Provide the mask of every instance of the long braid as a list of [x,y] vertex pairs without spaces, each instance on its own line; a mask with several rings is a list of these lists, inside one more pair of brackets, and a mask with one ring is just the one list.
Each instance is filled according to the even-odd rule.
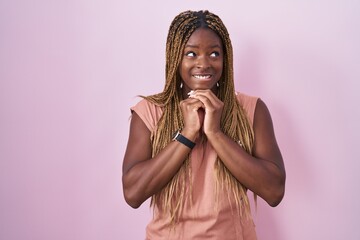
[[[224,84],[227,86],[220,89],[219,98],[224,101],[224,107],[221,122],[222,129],[226,135],[235,140],[238,140],[247,152],[251,154],[254,139],[252,130],[243,109],[241,107],[236,99],[234,88],[233,73],[233,54],[232,47],[228,32],[222,22],[217,16],[211,15],[207,15],[208,27],[218,34],[223,41],[225,48],[225,55],[224,64],[226,67],[220,84]],[[232,193],[235,198],[235,201],[239,211],[242,212],[242,207],[245,207],[245,213],[248,215],[250,211],[249,206],[249,202],[246,193],[247,189],[235,178],[225,166],[219,157],[218,157],[215,164],[216,184],[216,192],[219,193],[219,190],[227,186],[232,191],[228,191],[228,195]]]
[[[183,117],[179,105],[182,97],[182,93],[180,88],[181,78],[178,71],[182,58],[185,45],[191,35],[197,28],[204,27],[212,29],[222,39],[224,50],[224,67],[222,76],[220,82],[218,97],[224,104],[223,113],[221,119],[221,127],[223,132],[228,136],[236,141],[239,141],[245,150],[251,154],[254,140],[253,132],[245,113],[236,98],[233,76],[233,52],[231,42],[226,28],[218,16],[207,11],[185,11],[176,16],[170,26],[166,46],[166,82],[163,92],[153,95],[144,97],[149,101],[163,108],[163,113],[154,131],[151,136],[152,144],[152,157],[156,156],[171,140],[171,136],[177,129],[181,129],[184,125]],[[166,186],[159,192],[152,196],[151,206],[156,207],[162,211],[169,214],[169,223],[174,223],[177,221],[185,201],[189,198],[191,199],[191,191],[187,190],[185,186],[187,181],[191,180],[190,159],[189,161],[189,154],[178,172]],[[233,176],[218,157],[215,164],[216,186],[216,198],[220,189],[227,190],[229,198],[233,197],[240,212],[244,208],[247,216],[250,212],[250,208],[248,198],[246,193],[247,189]]]

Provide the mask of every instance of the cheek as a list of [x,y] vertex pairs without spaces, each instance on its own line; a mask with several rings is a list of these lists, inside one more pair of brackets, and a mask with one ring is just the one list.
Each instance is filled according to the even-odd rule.
[[184,61],[180,64],[179,68],[179,72],[181,76],[186,75],[187,75],[189,71],[189,67],[190,68],[188,63],[185,61]]

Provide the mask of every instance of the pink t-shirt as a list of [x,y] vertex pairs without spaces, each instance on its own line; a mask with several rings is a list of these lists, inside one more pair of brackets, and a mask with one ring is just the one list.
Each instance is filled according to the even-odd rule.
[[[256,240],[255,226],[252,219],[246,219],[241,217],[235,207],[235,202],[230,202],[226,193],[219,195],[217,208],[215,208],[216,202],[214,193],[215,187],[214,164],[217,158],[217,154],[209,143],[196,145],[191,152],[192,190],[192,205],[186,201],[178,222],[172,227],[168,227],[169,219],[165,217],[155,208],[153,218],[148,225],[146,229],[146,239],[149,240],[209,240],[213,239],[222,240]],[[142,100],[130,109],[137,113],[151,132],[155,129],[157,123],[161,116],[162,112],[161,107],[155,105],[145,100]],[[237,93],[238,100],[244,109],[252,126],[253,123],[255,109],[258,98],[246,95],[241,93]]]

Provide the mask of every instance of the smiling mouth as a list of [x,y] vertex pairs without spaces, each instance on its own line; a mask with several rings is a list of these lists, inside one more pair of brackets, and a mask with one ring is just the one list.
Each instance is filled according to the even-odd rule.
[[196,74],[191,76],[195,77],[194,78],[202,80],[206,80],[211,78],[213,76],[210,74]]

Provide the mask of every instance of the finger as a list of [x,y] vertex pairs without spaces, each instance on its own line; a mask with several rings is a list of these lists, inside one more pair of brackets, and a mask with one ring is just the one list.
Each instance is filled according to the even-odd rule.
[[210,99],[211,102],[215,102],[220,101],[214,93],[210,90],[196,90],[192,92],[189,96],[189,97],[194,98],[198,97],[199,96],[203,96],[209,99]]
[[194,94],[189,97],[200,100],[203,104],[204,104],[205,108],[216,108],[221,107],[222,102],[213,94],[209,92],[195,92]]
[[180,105],[181,107],[182,108],[187,111],[196,111],[201,108],[205,108],[205,107],[204,103],[200,100],[195,98],[191,98],[181,101]]

